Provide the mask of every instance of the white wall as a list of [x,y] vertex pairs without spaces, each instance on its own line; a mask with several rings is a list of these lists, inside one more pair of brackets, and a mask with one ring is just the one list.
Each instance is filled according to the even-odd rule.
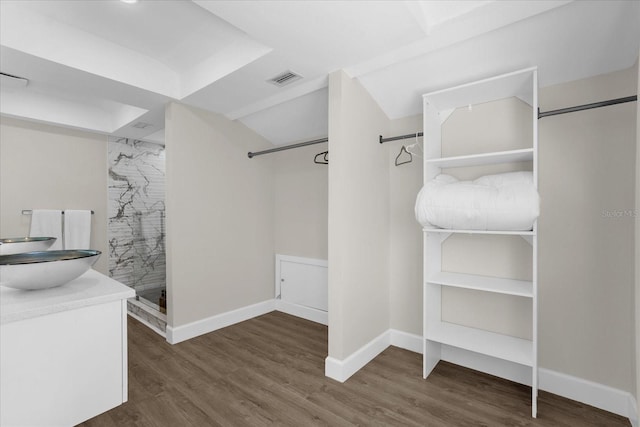
[[[454,156],[532,147],[532,111],[530,106],[515,97],[502,100],[473,106],[471,110],[463,108],[457,110],[442,124],[442,156]],[[526,280],[532,280],[532,248],[525,240],[516,236],[468,235],[459,234],[450,236],[442,245],[442,270]],[[442,291],[442,318],[449,322],[488,330],[528,339],[532,337],[532,301],[527,298],[463,289],[445,287]],[[463,179],[475,179],[483,175],[518,170],[532,170],[531,162],[459,168],[442,171]]]
[[388,148],[376,143],[379,134],[388,134],[388,119],[360,83],[352,79],[341,70],[329,75],[329,149],[330,153],[329,176],[329,243],[328,250],[329,272],[329,356],[338,360],[342,360],[389,328],[389,179]]
[[[636,390],[637,408],[640,412],[640,102],[636,102],[636,172],[635,205],[635,250],[634,254],[635,258],[635,336],[634,334],[636,349],[635,359],[636,381]],[[637,88],[640,88],[640,65],[636,61],[636,66],[638,69],[638,75]]]
[[274,172],[274,214],[275,254],[281,254],[327,260],[328,249],[328,166],[313,163],[315,155],[328,150],[327,143],[322,143],[267,155],[272,157]]
[[[632,103],[540,119],[540,190],[542,201],[539,235],[540,334],[540,366],[630,392],[635,390],[633,300],[633,269],[639,262],[633,251],[633,217],[613,218],[603,216],[602,210],[634,210],[634,172],[637,106]],[[421,234],[412,212],[416,194],[422,182],[418,165],[411,164],[398,167],[390,166],[390,274],[391,328],[421,335],[421,273],[422,261]],[[443,130],[450,156],[468,148],[471,143],[480,148],[499,149],[496,144],[528,141],[529,134],[518,135],[521,120],[530,120],[530,108],[516,99],[474,107],[472,114],[463,109],[453,114],[445,124]],[[476,239],[465,236],[456,236],[445,241],[443,268],[458,269],[485,268],[485,273],[526,278],[529,270],[530,246],[518,237],[497,240],[489,236]],[[477,325],[519,336],[530,336],[530,306],[515,298],[485,300],[470,292],[454,292],[444,296],[444,316],[449,320]],[[635,94],[638,76],[636,68],[541,89],[540,98],[542,111]],[[388,132],[387,136],[414,132],[422,127],[418,117],[398,121],[399,128]],[[477,257],[483,246],[506,254],[508,263],[501,265],[494,260]],[[389,143],[389,160],[394,159],[404,141]],[[456,172],[464,178],[471,178],[487,171],[469,169]],[[484,123],[486,132],[469,133],[479,123]],[[514,125],[511,129],[503,124],[506,118]],[[640,291],[636,291],[636,303],[640,308]],[[508,170],[520,165],[506,165],[501,169]],[[635,330],[640,330],[638,315]]]
[[92,217],[91,248],[103,252],[93,268],[107,275],[108,265],[107,223],[107,136],[4,117],[0,117],[0,237],[15,237],[28,236],[31,216],[21,215],[22,209],[92,209],[95,213]]
[[[539,121],[540,149],[540,189],[542,200],[542,212],[539,223],[539,244],[540,334],[539,360],[542,367],[627,391],[633,392],[633,320],[634,220],[632,215],[619,213],[634,210],[634,177],[636,105],[629,103],[545,118]],[[627,96],[637,92],[637,70],[631,69],[541,89],[539,98],[542,111]]]
[[273,298],[274,256],[273,208],[274,192],[272,165],[268,155],[249,159],[246,152],[267,148],[270,144],[240,123],[230,121],[219,115],[172,102],[166,110],[166,173],[167,284],[169,300],[168,323],[173,328]]
[[[390,282],[391,328],[419,335],[422,335],[422,229],[415,219],[414,208],[416,196],[422,186],[422,158],[414,157],[413,162],[396,167],[394,161],[402,146],[414,143],[413,139],[385,143],[389,146],[390,184]],[[470,114],[465,108],[455,112],[444,125],[445,153],[452,156],[469,152],[492,151],[530,145],[531,131],[531,109],[515,98],[504,101],[476,106]],[[520,238],[495,239],[490,236],[453,236],[446,241],[444,247],[444,269],[525,278],[530,277],[530,246]],[[491,298],[476,292],[460,292],[444,290],[444,315],[447,320],[527,337],[531,336],[530,305],[517,298]],[[531,168],[530,164],[509,164],[495,167],[457,169],[451,172],[465,180],[487,173]],[[422,115],[391,121],[388,136],[407,134],[422,130]],[[478,251],[487,254],[502,250],[503,256],[478,257]],[[512,311],[505,311],[506,307],[512,307]],[[476,130],[485,127],[481,133]]]
[[[409,145],[418,141],[420,145],[416,150],[421,150],[423,138],[386,142],[388,148],[390,219],[389,256],[390,318],[390,328],[422,336],[422,272],[423,268],[422,251],[422,227],[415,219],[414,206],[417,195],[423,184],[423,157],[413,156],[412,162],[395,167],[395,160],[403,145]],[[390,121],[389,132],[383,136],[387,137],[422,132],[422,115],[418,115]]]

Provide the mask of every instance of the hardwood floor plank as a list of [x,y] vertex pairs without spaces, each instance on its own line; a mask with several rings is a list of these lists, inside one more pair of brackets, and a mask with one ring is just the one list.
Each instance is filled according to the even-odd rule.
[[94,427],[133,426],[274,426],[425,426],[436,427],[459,426],[559,426],[563,427],[630,426],[625,418],[547,393],[539,392],[539,419],[530,418],[530,388],[441,361],[427,380],[422,379],[422,355],[393,347],[388,348],[343,384],[324,376],[324,361],[327,355],[327,327],[282,313],[274,312],[171,346],[161,337],[135,320],[129,318],[129,401],[81,425]]

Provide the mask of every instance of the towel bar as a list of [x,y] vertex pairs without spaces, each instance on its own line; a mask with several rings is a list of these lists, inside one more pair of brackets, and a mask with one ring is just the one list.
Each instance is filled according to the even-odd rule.
[[[22,215],[32,215],[33,211],[34,210],[28,209],[26,209],[21,211]],[[92,215],[96,213],[93,210],[92,209],[91,212]],[[64,214],[64,210],[63,209],[62,214]]]

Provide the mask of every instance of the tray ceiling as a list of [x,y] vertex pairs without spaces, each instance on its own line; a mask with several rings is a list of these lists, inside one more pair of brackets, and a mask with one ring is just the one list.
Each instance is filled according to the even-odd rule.
[[[597,75],[631,66],[637,61],[640,36],[640,3],[621,1],[508,1],[155,1],[141,0],[133,5],[116,0],[90,1],[4,1],[0,2],[0,71],[30,80],[26,87],[2,78],[0,106],[1,114],[110,134],[162,141],[165,103],[175,100],[241,121],[276,145],[327,135],[327,74],[342,69],[361,82],[391,119],[420,113],[420,94],[432,90],[533,65],[539,66],[541,86]],[[288,70],[303,77],[281,88],[267,81]],[[143,129],[133,126],[141,121],[152,125]]]

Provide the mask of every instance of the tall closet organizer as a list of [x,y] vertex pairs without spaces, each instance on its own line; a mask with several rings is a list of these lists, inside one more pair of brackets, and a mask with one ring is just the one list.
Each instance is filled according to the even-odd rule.
[[[526,231],[442,229],[430,226],[424,227],[423,352],[423,377],[427,378],[442,356],[445,345],[515,363],[531,371],[532,401],[532,416],[536,418],[538,381],[537,336],[537,220],[532,230]],[[538,173],[538,132],[537,71],[535,67],[423,95],[424,115],[424,183],[430,181],[445,169],[447,173],[455,175],[455,168],[517,162],[532,162],[534,183],[537,189]],[[531,106],[532,139],[529,147],[505,151],[449,157],[442,157],[442,140],[441,125],[455,109],[513,97],[517,97]],[[532,281],[527,281],[442,271],[442,243],[454,233],[482,234],[519,236],[532,246]],[[447,322],[442,320],[442,291],[444,287],[456,287],[483,292],[513,295],[528,299],[532,305],[532,328],[530,340]]]

